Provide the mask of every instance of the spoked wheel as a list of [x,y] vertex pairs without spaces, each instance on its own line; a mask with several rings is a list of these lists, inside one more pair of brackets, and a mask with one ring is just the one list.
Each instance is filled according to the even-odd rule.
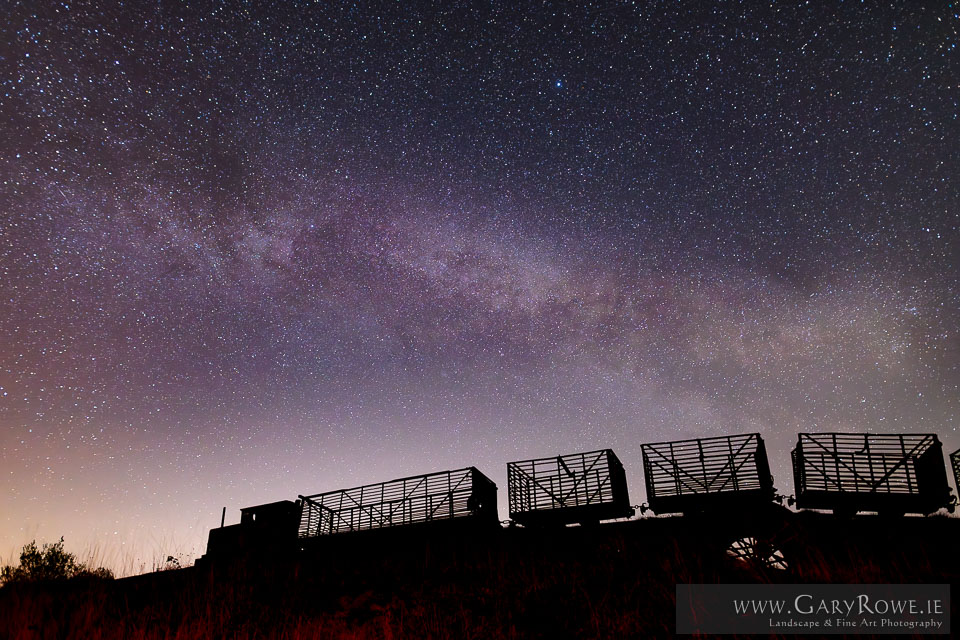
[[762,538],[749,536],[734,540],[726,550],[727,555],[741,562],[757,568],[784,571],[789,570],[789,565],[783,551],[777,544],[775,538]]
[[727,557],[737,562],[758,570],[777,573],[791,571],[796,557],[796,530],[792,523],[793,518],[791,513],[781,507],[773,506],[753,513],[728,529],[726,536],[727,544],[725,551]]

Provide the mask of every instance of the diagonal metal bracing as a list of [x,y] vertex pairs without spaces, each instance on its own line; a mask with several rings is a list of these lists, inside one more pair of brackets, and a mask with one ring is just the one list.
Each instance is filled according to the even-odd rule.
[[[913,455],[922,445],[926,444],[925,440],[920,442],[907,454],[903,455],[897,463],[888,471],[871,487],[871,491],[874,491],[895,472],[898,468],[906,463],[908,459],[912,459]],[[907,470],[908,474],[908,481],[909,479],[909,470]]]
[[555,496],[554,492],[550,489],[548,489],[538,481],[535,477],[530,475],[526,470],[521,469],[517,469],[518,473],[529,480],[533,484],[541,488],[545,494],[554,498],[562,506],[566,506],[566,505],[561,496]]
[[[814,463],[809,454],[801,454],[802,462],[820,473],[825,482],[829,481],[841,490],[849,486],[851,480],[855,486],[863,485],[868,493],[875,493],[886,481],[887,483],[902,466],[906,472],[909,483],[910,471],[906,465],[918,450],[930,444],[927,438],[922,439],[909,452],[905,450],[897,455],[898,460],[892,467],[886,468],[887,453],[880,453],[844,451],[831,450],[817,439],[808,437],[804,440],[815,444],[826,453],[821,454],[824,464],[830,461],[837,467],[841,466],[851,474],[850,478],[846,479],[830,472]],[[884,463],[885,472],[879,479],[865,478],[858,470],[858,455],[864,456],[863,461],[871,466],[878,456]],[[865,446],[869,447],[869,440],[865,438]]]
[[656,466],[662,470],[670,478],[681,484],[692,492],[696,493],[700,491],[695,487],[691,486],[682,480],[679,474],[682,472],[690,481],[699,486],[705,491],[708,489],[701,479],[694,476],[685,469],[676,465],[675,461],[671,460],[658,451],[654,451],[669,465],[669,468],[665,467],[662,463],[654,459],[649,460],[651,464]]
[[[839,457],[838,452],[832,451],[822,444],[819,440],[811,438],[807,438],[807,441],[812,442],[825,451],[828,456],[837,464],[841,465],[849,471],[856,478],[862,481],[865,485],[869,486],[869,481],[858,473],[855,468],[850,467],[843,459]],[[820,471],[826,475],[826,471]]]
[[[471,508],[470,498],[495,495],[495,485],[473,467],[464,469],[409,477],[381,483],[301,497],[305,504],[300,526],[300,537],[360,530],[382,528],[433,520],[477,515],[477,508]],[[486,503],[493,502],[487,497]]]
[[[749,455],[745,455],[740,459],[740,463],[734,468],[724,481],[722,485],[716,491],[722,491],[727,484],[729,482],[733,481],[742,467],[749,461],[750,457]],[[720,471],[714,478],[714,480],[719,480]],[[734,458],[732,456],[729,462],[732,462]]]
[[632,514],[622,464],[611,449],[593,451],[513,462],[508,463],[508,486],[511,517],[525,526],[537,522],[553,525],[613,518]]
[[[712,495],[741,496],[744,501],[761,500],[768,494],[772,498],[774,492],[769,474],[763,439],[758,433],[643,444],[642,449],[647,493],[651,508],[657,513],[680,512],[687,508],[698,509],[711,500]],[[724,501],[729,497],[717,498]]]
[[[817,465],[808,457],[805,456],[802,464],[807,465],[819,472],[824,481],[826,487],[827,481],[832,482],[840,491],[842,488],[838,478],[833,478],[826,470],[826,469]],[[806,475],[807,480],[805,481],[805,485],[809,484],[809,475]],[[826,461],[825,455],[822,460]]]
[[600,483],[597,488],[593,493],[588,496],[587,503],[590,503],[593,498],[601,495],[604,486],[610,484],[610,476],[606,475]]
[[[589,473],[597,464],[605,453],[601,452],[594,459],[590,466],[581,473],[574,476],[567,467],[568,474],[575,478],[574,486],[567,492],[566,496],[562,496],[562,501],[564,504],[570,496],[574,495],[581,481],[585,479]],[[560,459],[566,468],[565,462],[564,464],[561,457]]]
[[[752,436],[745,439],[736,452],[732,453],[721,468],[707,484],[707,489],[709,492],[709,485],[720,478],[727,466],[732,464],[733,460],[739,455],[750,442],[752,438]],[[727,482],[735,477],[737,471],[743,466],[743,461],[741,464],[734,470],[721,487],[721,490],[725,486]],[[743,459],[746,461],[747,457]]]

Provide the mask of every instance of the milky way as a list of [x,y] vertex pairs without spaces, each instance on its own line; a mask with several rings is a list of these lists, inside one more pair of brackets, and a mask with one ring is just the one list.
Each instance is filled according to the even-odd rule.
[[196,554],[224,504],[233,518],[238,507],[410,474],[475,465],[498,482],[504,519],[506,461],[613,446],[625,464],[634,504],[643,500],[640,443],[759,430],[765,437],[778,490],[793,493],[788,453],[798,431],[935,432],[950,451],[960,446],[960,287],[957,279],[960,154],[959,13],[947,3],[837,4],[586,3],[582,6],[365,5],[330,3],[79,3],[19,2],[2,19],[0,189],[0,557],[6,559],[26,541],[66,538],[68,546],[129,570],[175,553]]

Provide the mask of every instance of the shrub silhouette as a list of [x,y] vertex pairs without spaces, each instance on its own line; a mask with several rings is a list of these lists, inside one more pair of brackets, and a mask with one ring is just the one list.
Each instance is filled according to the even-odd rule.
[[82,578],[113,579],[113,573],[104,568],[92,569],[77,561],[74,555],[63,549],[64,540],[62,536],[58,542],[44,544],[42,549],[38,549],[35,541],[26,544],[21,551],[19,566],[5,566],[0,569],[0,585],[33,582],[44,582]]

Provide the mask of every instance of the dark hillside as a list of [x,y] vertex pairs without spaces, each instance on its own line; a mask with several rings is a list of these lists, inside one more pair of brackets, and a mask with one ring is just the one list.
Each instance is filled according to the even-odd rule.
[[[803,582],[933,582],[960,583],[960,557],[956,552],[960,520],[942,517],[889,519],[867,516],[844,520],[821,514],[778,511],[766,518],[653,518],[594,526],[553,529],[501,529],[484,534],[456,528],[382,531],[332,537],[302,551],[268,554],[261,552],[219,558],[200,567],[155,573],[104,583],[6,588],[0,591],[0,613],[4,638],[185,638],[202,637],[355,638],[638,637],[671,635],[674,625],[676,583]],[[748,537],[767,542],[783,554],[789,569],[767,568],[733,559],[726,551],[732,540]]]

